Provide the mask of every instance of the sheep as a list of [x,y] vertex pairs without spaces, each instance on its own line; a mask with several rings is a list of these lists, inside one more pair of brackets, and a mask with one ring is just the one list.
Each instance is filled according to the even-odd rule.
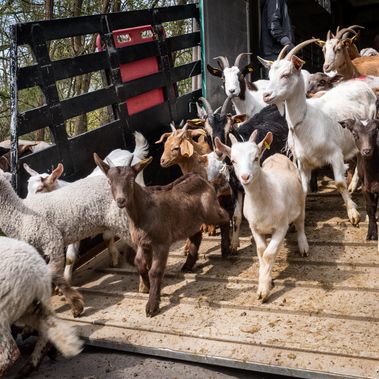
[[[285,59],[280,59],[274,62],[270,71],[270,83],[264,94],[264,100],[269,104],[277,104],[282,110],[284,102],[286,117],[289,129],[288,145],[298,163],[304,192],[307,192],[309,179],[311,170],[331,163],[337,188],[341,194],[346,205],[349,219],[353,225],[358,225],[360,218],[359,213],[347,190],[344,178],[345,168],[344,159],[351,159],[356,155],[357,149],[350,133],[339,128],[338,121],[345,119],[347,114],[365,118],[374,118],[376,111],[376,98],[373,92],[364,82],[354,81],[350,83],[343,83],[327,92],[324,96],[316,99],[306,99],[304,92],[304,82],[300,73],[301,68],[304,62],[291,51]],[[312,43],[316,39],[310,39],[307,43]]]
[[[62,292],[72,308],[73,315],[77,317],[83,312],[83,299],[80,293],[71,287],[63,278],[64,256],[64,240],[60,231],[55,224],[55,218],[60,216],[48,211],[51,211],[52,204],[47,205],[47,210],[44,215],[40,214],[22,201],[14,191],[9,181],[9,177],[5,176],[0,170],[0,229],[4,232],[7,237],[19,239],[31,244],[42,254],[49,258],[49,262],[48,266],[52,276],[52,280]],[[37,202],[41,204],[42,199],[37,199]],[[63,209],[59,209],[58,213]]]
[[[71,183],[59,179],[65,169],[61,163],[53,170],[51,174],[39,174],[24,163],[25,170],[31,175],[28,181],[28,196],[38,193],[50,192],[67,185]],[[107,155],[106,159],[110,159],[121,166],[131,155],[135,163],[147,156],[149,146],[142,133],[134,132],[136,143],[133,154],[127,150],[117,149],[112,151]],[[72,273],[74,265],[76,261],[79,249],[79,241],[68,246],[66,254],[66,264],[64,273],[64,277],[69,284],[72,280]],[[111,259],[111,263],[114,267],[118,266],[119,260],[119,252],[114,243],[114,235],[110,230],[103,232],[103,238],[106,242]],[[137,176],[136,180],[140,185],[145,186],[143,171]],[[102,174],[97,165],[94,170],[86,177],[98,176]]]
[[348,31],[357,35],[355,28],[363,28],[357,25],[352,26],[339,30],[335,36],[330,34],[329,30],[326,41],[318,40],[317,43],[322,47],[325,59],[323,69],[325,73],[335,70],[338,74],[342,75],[345,79],[349,79],[358,77],[362,75],[368,75],[379,76],[379,56],[371,56],[357,57],[353,59],[351,57],[350,51],[353,45],[353,38],[345,38],[344,34]]
[[222,78],[225,92],[228,97],[232,97],[232,101],[238,114],[246,114],[249,119],[252,116],[266,106],[262,99],[262,92],[268,83],[268,80],[262,80],[252,83],[245,78],[247,74],[253,71],[253,67],[251,63],[242,68],[240,66],[240,61],[243,56],[249,53],[241,53],[236,58],[233,66],[230,67],[228,59],[223,56],[216,57],[218,63],[221,68],[215,68],[208,64],[207,69],[211,75]]
[[[305,208],[305,199],[306,195],[303,190],[296,166],[285,156],[281,154],[275,154],[266,159],[261,168],[260,160],[265,149],[269,149],[273,139],[272,133],[268,132],[262,141],[257,145],[258,130],[254,130],[247,142],[238,142],[234,136],[229,136],[233,146],[229,147],[216,138],[215,142],[218,149],[231,158],[237,176],[245,190],[245,201],[243,209],[244,215],[248,222],[256,244],[259,261],[259,281],[257,293],[259,299],[266,302],[272,287],[272,270],[275,259],[286,235],[290,223],[294,223],[297,233],[297,238],[299,250],[302,256],[308,255],[309,247],[304,230]],[[267,244],[266,235],[271,235],[271,241]]]
[[220,225],[229,223],[229,217],[226,211],[222,209],[218,203],[215,190],[210,183],[197,174],[186,174],[167,186],[147,187],[142,187],[135,182],[135,177],[145,166],[151,162],[152,158],[147,159],[130,167],[130,162],[123,167],[111,167],[99,158],[95,152],[94,157],[96,163],[102,170],[108,179],[112,190],[113,197],[119,208],[127,214],[132,242],[137,246],[137,252],[135,258],[135,263],[143,280],[145,285],[149,290],[149,299],[146,305],[146,317],[154,317],[159,311],[161,284],[168,256],[170,245],[176,241],[187,238],[191,240],[190,252],[182,269],[184,271],[191,270],[197,259],[198,251],[202,237],[200,230],[202,224],[216,224]]
[[52,288],[51,284],[52,278],[50,270],[43,259],[35,248],[25,242],[5,237],[0,237],[0,364],[0,377],[2,377],[18,358],[20,354],[16,343],[11,334],[11,325],[20,322],[38,331],[38,339],[30,358],[18,375],[23,377],[38,367],[49,340],[66,357],[71,357],[79,354],[82,349],[82,343],[76,334],[74,329],[63,321],[57,318],[54,311],[49,304]]
[[[368,231],[366,239],[369,240],[378,240],[378,234],[376,213],[378,201],[379,189],[379,173],[378,169],[379,165],[379,148],[377,136],[378,136],[379,123],[379,119],[369,120],[348,119],[340,122],[341,126],[348,129],[352,133],[357,147],[359,151],[358,156],[358,173],[363,185],[363,189],[366,205],[366,209],[369,220]],[[378,245],[378,252],[379,250],[379,243]]]
[[[231,254],[236,254],[239,244],[239,236],[241,217],[235,211],[235,204],[236,200],[233,195],[233,192],[229,184],[229,175],[225,176],[223,173],[229,174],[228,170],[224,168],[224,164],[216,158],[214,152],[202,156],[196,152],[192,145],[192,140],[190,136],[197,131],[191,130],[187,130],[188,124],[179,130],[175,129],[174,125],[171,125],[172,131],[171,136],[168,137],[164,145],[164,150],[160,160],[161,166],[165,168],[176,164],[180,167],[183,174],[192,173],[196,173],[208,180],[215,188],[220,205],[229,212],[230,221],[234,224],[232,228],[232,242],[230,243],[230,229],[229,225],[224,225],[220,226],[221,234],[221,249],[222,257],[226,258]],[[214,228],[212,224],[211,233],[208,226],[208,233],[213,234]],[[201,128],[200,133],[206,133]]]

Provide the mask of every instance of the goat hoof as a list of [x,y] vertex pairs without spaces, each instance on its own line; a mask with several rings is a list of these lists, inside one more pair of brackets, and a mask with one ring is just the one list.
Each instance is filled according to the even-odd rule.
[[185,264],[185,265],[182,266],[181,271],[181,272],[185,273],[189,273],[193,272],[193,267],[190,267]]
[[84,310],[84,303],[82,299],[74,299],[72,303],[72,313],[74,318],[77,318],[81,316]]
[[348,210],[348,216],[350,221],[354,226],[358,226],[360,221],[360,213],[354,208],[352,208]]
[[371,234],[370,231],[367,235],[366,240],[378,240],[378,236],[377,234],[373,232]]
[[159,304],[160,303],[151,305],[150,306],[149,301],[146,306],[146,317],[153,317],[159,313]]
[[36,368],[32,363],[31,361],[28,361],[17,373],[15,377],[15,379],[20,379],[29,376],[29,374],[35,370],[36,370]]

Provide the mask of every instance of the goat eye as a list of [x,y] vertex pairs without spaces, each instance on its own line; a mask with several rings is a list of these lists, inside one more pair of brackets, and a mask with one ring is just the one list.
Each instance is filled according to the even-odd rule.
[[231,160],[231,163],[234,165],[236,162],[233,160]]
[[175,151],[179,150],[179,146],[177,146],[173,148],[173,151]]
[[288,74],[284,74],[280,77],[283,79],[288,79],[289,75]]
[[325,85],[325,80],[320,80],[320,84],[323,85]]

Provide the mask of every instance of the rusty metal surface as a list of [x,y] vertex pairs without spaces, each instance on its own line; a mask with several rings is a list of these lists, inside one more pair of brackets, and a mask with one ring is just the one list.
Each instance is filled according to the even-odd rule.
[[[194,273],[182,274],[179,269],[184,262],[181,243],[175,245],[170,254],[162,291],[161,313],[152,319],[144,317],[147,295],[138,293],[138,278],[135,268],[126,265],[120,268],[108,268],[108,255],[103,252],[80,268],[74,276],[83,293],[86,304],[85,313],[80,319],[73,320],[67,307],[58,296],[52,300],[60,316],[77,325],[89,344],[159,356],[306,378],[379,378],[379,256],[376,242],[366,242],[367,223],[363,222],[359,228],[352,227],[348,222],[341,198],[331,193],[307,197],[306,231],[310,244],[310,257],[302,258],[296,253],[295,234],[289,232],[275,264],[273,274],[275,286],[267,304],[261,304],[255,296],[258,274],[258,262],[247,225],[243,226],[241,246],[238,255],[227,261],[221,259],[219,237],[206,237],[201,246],[200,257]],[[355,197],[364,220],[365,215],[362,198],[360,194]]]

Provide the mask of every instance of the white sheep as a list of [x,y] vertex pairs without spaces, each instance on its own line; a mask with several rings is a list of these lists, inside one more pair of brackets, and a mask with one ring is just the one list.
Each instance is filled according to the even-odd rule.
[[29,326],[38,331],[38,339],[30,358],[19,374],[23,376],[28,374],[32,370],[37,368],[41,360],[48,341],[55,345],[58,350],[66,357],[71,357],[80,353],[82,347],[82,343],[76,334],[74,329],[63,321],[57,318],[49,303],[52,289],[51,280],[51,273],[43,259],[34,247],[22,241],[4,237],[0,237],[0,369],[0,378],[6,371],[16,361],[20,354],[16,343],[11,334],[11,325],[17,322]]
[[[351,81],[343,83],[327,92],[324,96],[314,99],[306,99],[304,91],[304,82],[300,72],[302,66],[304,62],[293,54],[289,54],[285,59],[278,60],[273,63],[269,74],[270,78],[270,83],[264,94],[264,100],[269,104],[276,104],[281,110],[285,105],[285,115],[289,128],[288,145],[298,163],[304,191],[307,191],[311,170],[328,164],[332,166],[337,189],[341,194],[346,205],[349,219],[353,225],[358,225],[360,218],[359,213],[347,190],[344,176],[346,169],[344,161],[352,158],[356,155],[357,151],[353,138],[349,132],[340,127],[337,121],[349,118],[374,118],[376,111],[376,97],[372,90],[362,81]],[[314,42],[314,40],[304,41],[302,44]]]
[[[250,137],[248,142],[238,142],[233,135],[229,135],[232,144],[231,148],[225,145],[217,138],[215,142],[218,149],[230,158],[234,167],[237,177],[245,189],[245,196],[243,212],[248,222],[256,244],[259,261],[259,282],[257,294],[259,299],[266,300],[272,287],[272,270],[275,259],[286,235],[290,223],[294,223],[297,233],[298,246],[301,255],[307,255],[309,248],[304,230],[305,206],[305,199],[306,195],[302,188],[301,181],[296,167],[285,155],[275,154],[266,159],[261,168],[260,159],[265,149],[269,149],[273,138],[272,133],[268,132],[263,140],[257,146],[256,139],[259,131],[255,130]],[[271,234],[271,241],[267,243],[266,236]]]
[[8,237],[19,239],[31,244],[42,254],[49,258],[49,262],[48,266],[51,272],[53,281],[60,289],[69,303],[73,311],[74,316],[79,316],[83,310],[83,299],[81,294],[76,290],[70,287],[63,277],[63,271],[65,258],[64,253],[64,241],[61,231],[55,226],[53,217],[39,214],[24,204],[14,191],[7,176],[0,172],[0,228]]
[[[38,193],[50,192],[63,187],[71,183],[59,179],[63,172],[64,168],[62,164],[58,164],[57,168],[54,169],[51,174],[44,173],[40,174],[32,169],[24,162],[24,169],[31,175],[28,181],[28,197]],[[135,131],[135,148],[132,154],[129,150],[118,149],[114,150],[105,157],[120,167],[127,162],[132,155],[134,164],[147,157],[149,147],[148,143],[141,133]],[[74,265],[77,259],[80,244],[78,241],[67,246],[66,259],[66,264],[64,273],[64,277],[69,284],[72,280],[72,274]],[[120,254],[115,245],[114,240],[114,235],[110,230],[103,232],[103,238],[106,242],[111,259],[111,263],[114,267],[118,266]],[[143,171],[137,175],[136,182],[141,185],[145,186]],[[97,166],[87,177],[93,177],[103,175]]]

